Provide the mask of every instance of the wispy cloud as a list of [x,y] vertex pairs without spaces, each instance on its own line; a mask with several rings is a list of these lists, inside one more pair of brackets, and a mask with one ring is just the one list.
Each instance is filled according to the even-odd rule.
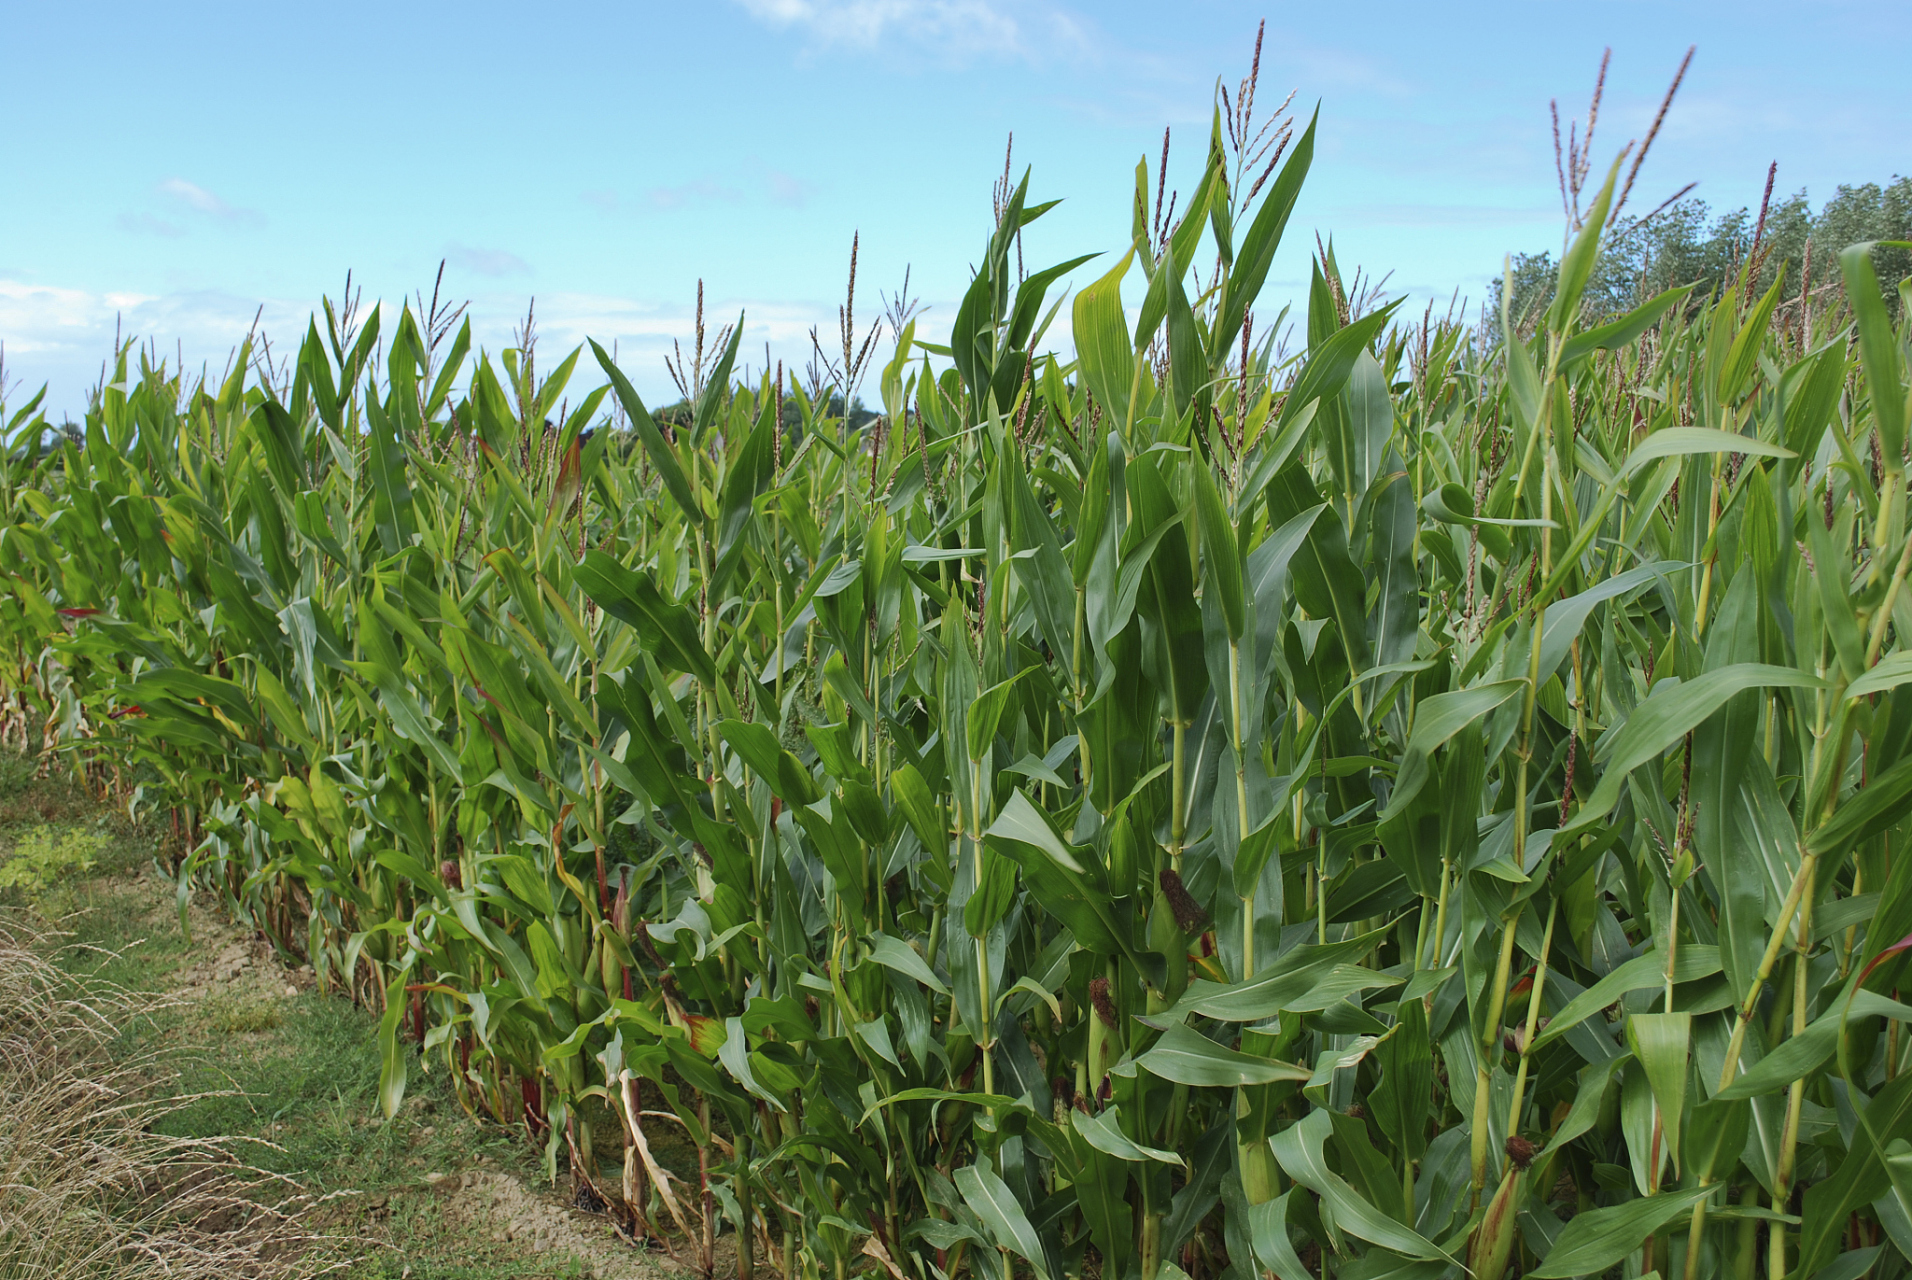
[[1418,86],[1384,59],[1354,48],[1322,44],[1302,38],[1298,33],[1274,32],[1281,43],[1279,51],[1268,61],[1276,77],[1305,88],[1305,93],[1406,99],[1414,94]]
[[48,416],[77,415],[85,408],[87,390],[97,383],[117,335],[150,343],[154,358],[172,366],[183,358],[191,375],[204,370],[216,379],[258,314],[263,332],[295,335],[302,332],[311,309],[270,299],[234,295],[215,290],[189,289],[160,295],[122,291],[98,291],[0,277],[0,332],[5,334],[9,367],[25,388],[49,387]]
[[[170,366],[183,360],[190,378],[202,370],[216,380],[260,312],[260,330],[278,340],[304,333],[311,304],[192,288],[158,295],[87,290],[0,275],[0,321],[10,374],[30,390],[49,383],[49,415],[80,414],[118,334],[139,339]],[[554,290],[537,296],[538,327],[549,348],[571,348],[589,336],[619,350],[620,362],[646,397],[674,395],[662,361],[677,340],[688,344],[696,328],[692,302]],[[746,314],[742,346],[754,370],[767,348],[790,369],[802,369],[809,352],[809,331],[816,325],[828,332],[835,319],[835,304],[819,300],[713,296],[705,315],[726,320]],[[524,315],[525,296],[509,285],[473,297],[470,316],[477,345],[493,350],[512,344],[512,332]]]
[[782,170],[766,168],[754,161],[744,166],[744,174],[727,178],[706,174],[680,183],[659,185],[645,189],[634,200],[608,188],[582,192],[580,200],[608,216],[645,212],[669,212],[718,205],[742,205],[765,202],[784,207],[803,207],[816,189],[813,182]]
[[264,216],[254,210],[234,206],[204,187],[180,177],[169,177],[158,184],[156,191],[175,205],[188,209],[223,223],[252,226],[264,224]]
[[677,210],[694,204],[723,203],[735,203],[744,199],[744,192],[713,177],[700,177],[689,182],[674,186],[658,186],[648,189],[643,197],[651,207],[662,210]]
[[868,50],[895,43],[917,46],[946,59],[960,60],[979,55],[1029,59],[1054,50],[1082,45],[1089,35],[1086,21],[1063,6],[1043,0],[735,0],[749,15],[775,28],[802,33],[813,46]]
[[116,216],[115,224],[123,233],[171,238],[185,237],[195,225],[231,228],[258,228],[265,224],[265,217],[256,210],[235,206],[205,187],[176,175],[165,179],[152,187],[152,195],[158,198],[156,208],[123,211]]
[[167,238],[179,238],[186,234],[185,229],[174,223],[150,213],[121,212],[116,219],[116,224],[120,230],[134,234],[154,235]]
[[107,338],[94,356],[103,355],[110,342],[110,327],[116,314],[154,302],[152,296],[126,293],[101,293],[0,278],[0,330],[8,334],[9,351],[16,355],[27,354],[39,356],[66,351],[81,342],[91,342],[104,326]]
[[820,43],[872,48],[890,34],[918,41],[959,41],[965,44],[1015,47],[1022,34],[1016,19],[990,0],[739,0],[745,9],[760,20],[779,26],[803,29]]
[[520,274],[529,274],[531,266],[520,255],[501,249],[472,247],[454,244],[446,252],[447,260],[462,268],[484,276],[496,278]]
[[1556,224],[1562,216],[1558,207],[1539,204],[1521,205],[1482,205],[1391,203],[1354,203],[1330,207],[1321,211],[1318,217],[1344,225],[1429,228],[1456,227],[1534,226]]
[[801,207],[806,203],[813,188],[811,183],[794,175],[778,170],[771,170],[765,175],[772,203],[788,207]]

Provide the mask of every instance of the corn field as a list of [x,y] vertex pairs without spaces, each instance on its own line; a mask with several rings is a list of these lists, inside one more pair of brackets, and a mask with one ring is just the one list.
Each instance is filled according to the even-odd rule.
[[[1235,1280],[1904,1275],[1912,1248],[1912,1081],[1899,988],[1912,938],[1912,602],[1907,507],[1908,344],[1863,244],[1838,254],[1844,301],[1676,288],[1603,325],[1583,323],[1579,300],[1621,202],[1623,155],[1574,216],[1552,304],[1531,335],[1401,315],[1318,254],[1295,353],[1254,313],[1314,156],[1315,125],[1253,118],[1251,89],[1218,105],[1202,180],[1172,212],[1147,161],[1137,170],[1132,237],[1072,299],[1074,359],[1043,347],[1077,258],[1027,272],[1049,206],[1009,183],[945,345],[903,322],[886,363],[844,307],[844,355],[810,381],[739,373],[739,325],[694,358],[681,414],[654,416],[602,346],[546,366],[529,339],[489,357],[439,307],[366,311],[328,302],[280,373],[245,349],[223,382],[194,382],[124,346],[80,433],[53,433],[32,403],[8,416],[1,532],[7,731],[173,823],[179,899],[212,894],[329,984],[378,1010],[388,1113],[416,1070],[445,1073],[469,1110],[519,1129],[621,1225],[709,1274],[722,1235],[750,1278]],[[696,1150],[696,1171],[666,1169],[659,1135]],[[867,369],[877,415],[848,422]]]

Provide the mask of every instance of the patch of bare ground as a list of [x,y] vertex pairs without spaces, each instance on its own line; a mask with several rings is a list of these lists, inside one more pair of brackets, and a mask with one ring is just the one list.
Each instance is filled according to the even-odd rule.
[[[491,1170],[469,1170],[464,1173],[433,1177],[428,1184],[449,1225],[479,1234],[497,1244],[510,1245],[526,1253],[570,1259],[585,1269],[581,1273],[602,1280],[659,1280],[667,1274],[685,1274],[666,1255],[635,1246],[615,1230],[607,1216],[570,1209],[553,1195],[538,1193],[512,1174]],[[727,1274],[721,1260],[716,1273]]]

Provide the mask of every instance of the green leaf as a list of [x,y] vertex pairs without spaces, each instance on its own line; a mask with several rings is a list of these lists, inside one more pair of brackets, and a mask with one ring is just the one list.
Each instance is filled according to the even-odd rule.
[[1208,361],[1202,338],[1202,327],[1189,304],[1180,272],[1165,268],[1157,272],[1155,283],[1165,287],[1167,299],[1168,376],[1165,389],[1169,395],[1170,409],[1178,420],[1189,413],[1192,401],[1207,379]]
[[878,932],[870,934],[866,940],[871,948],[870,959],[905,976],[920,982],[940,995],[949,996],[949,989],[934,972],[923,957],[906,943],[888,934]]
[[1016,574],[1032,604],[1043,634],[1055,654],[1068,654],[1073,648],[1074,582],[1056,528],[1031,486],[1019,456],[1012,455],[1003,459],[1002,472],[1005,486],[1010,492],[1011,540],[1016,552]]
[[966,711],[965,724],[968,758],[972,761],[980,761],[996,735],[1001,718],[1016,684],[1032,669],[1026,668],[1014,676],[980,692]]
[[935,857],[946,851],[950,841],[950,835],[935,797],[919,770],[913,764],[903,763],[892,772],[889,779],[894,803],[899,807],[923,846]]
[[1040,1280],[1048,1280],[1046,1257],[1038,1234],[1008,1186],[986,1164],[978,1163],[955,1171],[953,1179],[965,1202],[983,1222],[998,1245],[1017,1254],[1029,1263]]
[[1655,1013],[1636,1013],[1628,1016],[1626,1032],[1629,1048],[1644,1068],[1663,1122],[1663,1131],[1676,1172],[1680,1167],[1680,1133],[1685,1112],[1685,1093],[1693,1016],[1688,1012]]
[[1131,389],[1135,374],[1135,355],[1121,298],[1121,283],[1135,257],[1133,248],[1108,273],[1078,293],[1073,306],[1073,332],[1081,371],[1112,425],[1118,427],[1129,420]]
[[1349,1234],[1412,1258],[1458,1262],[1451,1255],[1407,1226],[1393,1220],[1355,1192],[1351,1186],[1329,1168],[1322,1148],[1333,1130],[1329,1112],[1317,1108],[1303,1120],[1270,1138],[1271,1147],[1283,1169],[1298,1183],[1321,1196],[1331,1210],[1338,1226]]
[[616,396],[647,454],[673,498],[694,526],[702,526],[705,518],[674,451],[652,418],[635,389],[607,352],[593,339],[590,344],[595,355],[614,387]]
[[1132,1162],[1156,1161],[1186,1168],[1186,1163],[1176,1152],[1140,1145],[1126,1136],[1116,1122],[1119,1113],[1112,1108],[1094,1115],[1076,1110],[1070,1111],[1073,1129],[1087,1142],[1101,1152]]
[[711,367],[705,382],[704,391],[696,406],[692,429],[693,439],[701,441],[716,420],[716,416],[732,391],[730,375],[745,325],[745,314],[740,312],[739,319],[731,329],[727,344]]
[[1796,456],[1790,449],[1752,437],[1715,429],[1691,427],[1666,427],[1651,433],[1629,453],[1620,471],[1621,476],[1632,476],[1647,463],[1660,458],[1693,454],[1738,453],[1755,456],[1789,459]]
[[1751,688],[1818,688],[1825,682],[1795,669],[1746,662],[1722,667],[1681,683],[1662,682],[1617,731],[1611,731],[1597,743],[1593,754],[1604,770],[1599,784],[1573,821],[1560,828],[1555,838],[1560,839],[1604,817],[1619,800],[1626,775],[1680,741],[1735,694]]
[[1614,1206],[1579,1212],[1566,1226],[1535,1270],[1529,1273],[1536,1280],[1568,1280],[1573,1277],[1597,1275],[1638,1249],[1647,1237],[1673,1221],[1690,1214],[1693,1207],[1713,1194],[1716,1185],[1675,1191],[1630,1200]]
[[1569,1143],[1589,1131],[1599,1119],[1607,1092],[1611,1085],[1614,1074],[1632,1058],[1626,1054],[1620,1055],[1587,1065],[1580,1070],[1574,1096],[1568,1115],[1562,1120],[1545,1149],[1535,1159],[1542,1162]]
[[1318,108],[1271,186],[1242,241],[1228,280],[1228,287],[1219,319],[1214,350],[1229,351],[1265,281],[1288,220],[1312,162],[1318,118]]
[[1879,433],[1880,449],[1891,466],[1904,456],[1906,428],[1906,391],[1900,359],[1900,347],[1884,302],[1871,259],[1874,242],[1851,245],[1840,252],[1840,263],[1857,326],[1861,360],[1866,375],[1874,421]]
[[1902,650],[1881,658],[1877,664],[1849,684],[1845,691],[1847,699],[1855,699],[1886,691],[1912,681],[1912,651]]
[[1763,353],[1763,346],[1771,316],[1784,290],[1786,273],[1782,270],[1776,273],[1772,285],[1748,315],[1732,342],[1720,367],[1720,379],[1717,389],[1718,403],[1725,406],[1735,403]]
[[[776,437],[782,426],[773,419],[779,397],[766,397],[757,423],[730,464],[719,501],[716,560],[712,572],[712,594],[722,591],[741,556],[745,534],[751,527],[756,503],[774,481]],[[733,358],[740,329],[732,335],[728,356]]]
[[937,1249],[949,1249],[962,1242],[967,1241],[987,1247],[991,1242],[962,1223],[931,1218],[923,1218],[912,1224],[905,1234],[905,1239],[922,1239]]
[[[1420,633],[1423,588],[1417,557],[1417,522],[1411,477],[1398,468],[1380,476],[1369,489],[1367,499],[1370,529],[1367,557],[1374,583],[1374,599],[1369,622],[1369,636],[1375,662],[1382,666],[1396,665],[1413,657]],[[1368,695],[1380,701],[1393,681],[1378,686]],[[1398,465],[1398,457],[1389,452],[1385,465]]]
[[381,1059],[379,1098],[384,1115],[389,1120],[395,1117],[403,1101],[407,1083],[407,1050],[399,1035],[399,1029],[404,1014],[410,1007],[405,990],[407,973],[403,970],[397,970],[386,992],[384,1012],[379,1022],[378,1037]]
[[1247,898],[1254,895],[1268,860],[1277,850],[1286,823],[1290,821],[1290,814],[1277,810],[1259,827],[1241,838],[1232,871],[1232,884],[1237,897]]
[[1313,992],[1322,979],[1347,961],[1372,951],[1386,931],[1379,930],[1335,943],[1295,946],[1258,971],[1254,978],[1239,983],[1225,984],[1199,979],[1192,981],[1179,1001],[1167,1011],[1146,1016],[1145,1022],[1165,1029],[1193,1015],[1233,1022],[1259,1022],[1295,1007]]
[[1748,1101],[1711,1099],[1701,1103],[1692,1110],[1684,1141],[1688,1176],[1702,1180],[1719,1180],[1729,1175],[1744,1150],[1751,1117],[1751,1105]]
[[1560,366],[1564,371],[1597,350],[1616,350],[1630,345],[1664,315],[1681,302],[1696,288],[1698,284],[1689,284],[1669,289],[1627,314],[1604,325],[1575,334],[1562,345]]
[[[833,652],[825,659],[822,672],[825,685],[843,699],[852,714],[861,722],[871,724],[878,723],[879,716],[863,688],[851,674],[842,651]],[[831,772],[840,778],[848,775],[834,768]]]
[[886,1022],[881,1017],[853,1024],[858,1037],[877,1055],[900,1070],[902,1065],[895,1051]]
[[732,1016],[726,1019],[724,1024],[726,1035],[716,1054],[718,1060],[744,1088],[778,1111],[788,1110],[779,1097],[759,1083],[750,1066],[745,1031],[741,1017]]
[[1019,791],[1015,790],[983,837],[1021,864],[1028,889],[1044,907],[1070,930],[1078,944],[1101,955],[1126,955],[1152,984],[1159,984],[1165,966],[1159,954],[1135,950],[1126,907],[1119,919],[1101,866],[1082,860],[1056,833],[1046,816]]
[[1235,530],[1209,470],[1205,467],[1192,467],[1191,479],[1199,523],[1206,580],[1218,594],[1230,640],[1239,643],[1246,629],[1242,560]]
[[1189,1028],[1180,1024],[1170,1027],[1151,1048],[1133,1062],[1159,1078],[1183,1085],[1211,1087],[1237,1087],[1286,1081],[1305,1082],[1312,1074],[1306,1067],[1253,1056],[1224,1048]]
[[423,748],[432,761],[447,776],[456,778],[462,775],[457,760],[431,725],[426,710],[412,691],[400,668],[396,650],[371,609],[364,609],[360,617],[371,620],[360,628],[369,662],[350,664],[370,675],[380,692],[380,701],[399,735]]
[[774,733],[768,726],[728,719],[718,726],[723,739],[744,761],[785,803],[799,806],[815,803],[821,793],[810,773],[791,753],[781,747]]
[[981,875],[964,907],[964,925],[969,936],[976,939],[985,939],[990,930],[1004,918],[1015,899],[1016,863],[987,845],[983,850]]
[[1295,1193],[1292,1189],[1272,1200],[1249,1206],[1248,1212],[1253,1254],[1263,1268],[1282,1280],[1302,1280],[1312,1274],[1304,1265],[1294,1250],[1288,1235],[1287,1218],[1289,1203]]
[[[1562,1036],[1576,1025],[1617,1002],[1629,992],[1663,987],[1666,964],[1664,951],[1652,951],[1624,963],[1564,1006],[1536,1036],[1532,1046],[1534,1050]],[[1696,981],[1720,972],[1721,959],[1718,947],[1687,942],[1679,946],[1675,956],[1674,975],[1676,983]]]
[[1852,846],[1893,827],[1912,809],[1912,755],[1876,777],[1838,806],[1830,818],[1811,832],[1806,841],[1807,850],[1815,853],[1841,855]]
[[1559,669],[1569,653],[1572,642],[1581,632],[1592,610],[1598,605],[1688,566],[1677,562],[1662,561],[1644,565],[1606,579],[1583,593],[1549,604],[1543,618],[1539,671],[1542,679]]
[[1562,258],[1555,295],[1546,317],[1546,328],[1564,336],[1578,317],[1580,303],[1598,255],[1619,170],[1626,156],[1624,151],[1615,158],[1607,178],[1584,217],[1582,228]]
[[[1885,1167],[1884,1159],[1907,1160],[1907,1148],[1902,1135],[1912,1130],[1912,1073],[1902,1072],[1880,1089],[1865,1108],[1865,1124],[1854,1133],[1853,1148],[1827,1178],[1807,1188],[1803,1207],[1798,1266],[1801,1274],[1811,1274],[1833,1261],[1853,1212],[1895,1190],[1893,1179]],[[1887,1138],[1891,1149],[1883,1152],[1872,1142],[1870,1131]]]
[[1778,1091],[1819,1068],[1835,1053],[1841,1028],[1847,1018],[1858,1020],[1873,1017],[1886,1017],[1912,1022],[1912,1008],[1863,988],[1853,995],[1849,1009],[1840,1004],[1811,1022],[1805,1030],[1790,1037],[1748,1069],[1742,1062],[1741,1073],[1730,1085],[1713,1096],[1722,1100],[1755,1097]]
[[1839,340],[1827,344],[1818,352],[1803,359],[1789,369],[1782,384],[1787,394],[1783,423],[1783,441],[1798,454],[1812,453],[1822,439],[1844,391],[1846,370],[1846,342]]
[[1088,619],[1092,637],[1098,649],[1105,649],[1127,626],[1134,613],[1138,595],[1156,551],[1165,537],[1181,525],[1182,516],[1178,513],[1175,517],[1152,529],[1142,541],[1123,557],[1114,583],[1098,582],[1099,575],[1092,573],[1089,583]]
[[1385,822],[1402,812],[1425,784],[1430,772],[1429,763],[1432,753],[1468,725],[1476,722],[1525,688],[1525,680],[1507,680],[1436,695],[1427,699],[1418,709],[1394,789],[1379,819]]
[[[1709,873],[1721,906],[1718,919],[1722,962],[1736,1001],[1747,996],[1768,936],[1764,912],[1769,894],[1763,863],[1764,833],[1754,832],[1749,840],[1743,827],[1763,824],[1758,795],[1766,768],[1763,757],[1754,763],[1758,723],[1764,701],[1758,694],[1739,694],[1696,729],[1691,740],[1689,812],[1697,813],[1692,848]],[[1760,612],[1766,607],[1760,596],[1757,572],[1737,572],[1706,635],[1705,666],[1718,667],[1760,657]],[[1776,836],[1797,845],[1789,817],[1783,819],[1786,830]]]
[[1864,640],[1859,631],[1857,615],[1849,590],[1851,562],[1842,545],[1833,543],[1833,533],[1822,520],[1808,519],[1806,523],[1813,581],[1818,589],[1820,617],[1832,639],[1839,666],[1849,681],[1856,681],[1864,675]]
[[1370,1094],[1371,1111],[1383,1132],[1406,1159],[1419,1160],[1427,1148],[1427,1117],[1433,1105],[1435,1074],[1425,1005],[1418,999],[1402,999],[1399,1008],[1399,1029],[1387,1038],[1376,1054],[1382,1069],[1381,1084]]
[[1367,495],[1379,471],[1393,433],[1394,411],[1385,374],[1370,350],[1358,351],[1349,372],[1346,394],[1341,403],[1342,412],[1335,416],[1324,444],[1340,490],[1350,504]]
[[1338,396],[1347,384],[1358,357],[1368,350],[1392,317],[1395,304],[1390,304],[1337,330],[1313,351],[1289,392],[1280,416],[1280,425],[1285,426],[1305,412],[1318,400],[1326,403]]
[[660,593],[649,572],[627,568],[606,553],[595,549],[588,551],[573,572],[576,581],[602,609],[636,629],[647,650],[674,669],[691,674],[708,686],[716,683],[716,668],[703,646],[694,617],[683,606],[670,602]]
[[369,430],[367,454],[372,482],[374,517],[379,540],[387,556],[396,555],[412,546],[416,531],[413,494],[407,478],[408,468],[404,443],[399,439],[390,416],[379,408],[376,400],[368,397],[366,404]]
[[1315,519],[1289,564],[1297,598],[1311,617],[1334,619],[1337,636],[1346,650],[1349,667],[1362,672],[1373,665],[1367,643],[1366,605],[1367,585],[1364,574],[1351,560],[1346,529],[1339,518]]

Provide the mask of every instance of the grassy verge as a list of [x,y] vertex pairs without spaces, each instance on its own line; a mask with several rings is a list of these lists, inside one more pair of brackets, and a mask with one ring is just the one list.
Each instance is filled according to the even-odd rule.
[[[432,1280],[586,1275],[594,1268],[568,1255],[555,1204],[530,1193],[541,1181],[531,1151],[522,1138],[464,1115],[443,1075],[413,1063],[413,1084],[402,1112],[388,1123],[377,1114],[376,1014],[312,989],[309,974],[287,970],[265,945],[202,902],[192,905],[182,931],[168,882],[153,865],[161,834],[126,820],[65,776],[35,779],[31,761],[0,756],[0,869],[31,855],[46,866],[0,894],[0,907],[47,924],[52,958],[71,976],[126,993],[133,1015],[120,1023],[106,1050],[116,1061],[152,1063],[172,1104],[157,1128],[170,1138],[238,1138],[245,1158],[262,1170],[294,1179],[320,1201],[314,1223],[342,1240],[327,1259],[351,1277]],[[509,1206],[472,1196],[473,1187],[514,1187]],[[513,1223],[487,1219],[527,1213],[540,1220],[502,1239]]]

